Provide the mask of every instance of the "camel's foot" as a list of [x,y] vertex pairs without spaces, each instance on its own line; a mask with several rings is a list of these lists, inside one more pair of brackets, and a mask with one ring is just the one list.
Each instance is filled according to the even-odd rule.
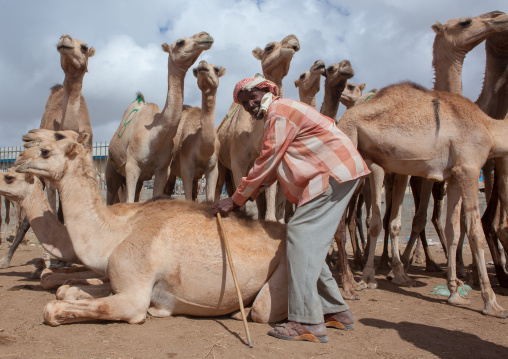
[[81,285],[99,285],[104,284],[105,281],[110,281],[106,279],[108,278],[92,278],[82,279],[73,278],[65,280],[64,285],[74,286]]
[[404,266],[400,263],[396,264],[390,273],[387,277],[387,278],[391,279],[392,283],[397,284],[395,285],[403,286],[412,287],[416,285],[415,282],[408,277],[404,270]]
[[11,258],[9,258],[6,254],[0,261],[0,269],[4,269],[9,267],[10,266],[10,262]]
[[421,250],[417,250],[414,255],[414,257],[413,259],[415,264],[420,264],[424,263],[424,256],[422,252],[421,254]]
[[443,269],[436,263],[432,260],[428,260],[426,263],[426,266],[425,271],[430,272],[443,272]]
[[486,315],[503,319],[507,319],[507,315],[504,309],[499,305],[497,303],[494,299],[489,302],[485,303],[485,307],[482,311],[482,313]]
[[360,300],[360,296],[354,291],[358,291],[364,289],[362,285],[358,283],[356,283],[353,279],[351,280],[344,280],[342,284],[342,295],[344,299],[349,300]]
[[94,297],[88,293],[84,291],[78,287],[76,287],[68,285],[62,285],[57,289],[56,294],[56,299],[59,300],[74,300],[93,299]]
[[149,315],[159,318],[170,317],[172,314],[173,313],[168,310],[163,308],[150,307],[147,312],[148,312]]
[[450,296],[447,301],[449,304],[456,305],[471,305],[472,302],[469,299],[461,297],[458,292],[453,292],[455,293],[451,293]]
[[362,289],[368,288],[371,289],[375,289],[378,287],[378,283],[375,278],[375,271],[373,267],[371,266],[365,266],[364,271],[362,278],[362,281],[358,284],[360,285]]
[[[240,310],[236,311],[231,314],[231,318],[237,320],[241,321],[243,320],[242,315]],[[252,307],[248,307],[250,308],[244,308],[244,310],[246,318],[249,318]]]

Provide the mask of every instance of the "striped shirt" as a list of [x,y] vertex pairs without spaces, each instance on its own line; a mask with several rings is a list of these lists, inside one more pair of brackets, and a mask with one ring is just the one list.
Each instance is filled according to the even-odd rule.
[[332,119],[321,114],[315,109],[303,103],[287,98],[275,97],[267,112],[261,153],[246,177],[244,177],[232,197],[233,201],[238,205],[242,205],[250,198],[254,199],[273,182],[279,181],[286,197],[289,201],[299,206],[309,201],[326,191],[330,176],[341,182],[352,180],[371,173],[361,156],[349,138],[336,127],[335,123]]

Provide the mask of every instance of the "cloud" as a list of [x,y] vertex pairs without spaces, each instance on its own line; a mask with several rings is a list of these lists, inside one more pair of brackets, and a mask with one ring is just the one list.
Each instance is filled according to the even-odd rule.
[[[472,16],[506,7],[504,0],[480,1],[472,0],[424,1],[390,0],[371,1],[305,0],[297,2],[291,0],[271,1],[238,0],[180,1],[87,1],[86,5],[67,1],[33,1],[3,3],[0,22],[3,38],[0,56],[0,77],[3,82],[0,92],[4,105],[0,116],[0,146],[20,145],[23,133],[32,128],[38,127],[51,86],[64,80],[55,46],[60,36],[67,33],[95,47],[96,54],[89,62],[89,73],[85,75],[83,90],[89,109],[95,141],[109,141],[120,122],[124,110],[134,99],[136,91],[142,91],[148,101],[164,106],[167,90],[167,55],[159,47],[163,42],[172,43],[180,37],[206,31],[214,37],[215,43],[211,49],[202,53],[200,59],[227,68],[227,74],[221,78],[217,98],[217,125],[222,119],[232,103],[231,93],[236,82],[261,70],[260,63],[250,52],[257,46],[262,48],[270,41],[279,41],[288,34],[295,34],[300,40],[301,50],[295,54],[288,76],[284,80],[284,95],[298,100],[298,93],[292,83],[319,58],[328,65],[346,59],[351,61],[356,74],[352,82],[366,82],[368,89],[410,79],[428,87],[433,87],[432,52],[433,32],[430,27],[436,21],[445,22],[455,17]],[[466,57],[463,74],[464,95],[475,101],[482,86],[485,62],[484,47],[482,43]],[[186,104],[200,106],[201,96],[193,75],[186,76],[184,97]],[[317,98],[318,107],[322,104],[323,87]],[[342,105],[338,113],[345,111]]]

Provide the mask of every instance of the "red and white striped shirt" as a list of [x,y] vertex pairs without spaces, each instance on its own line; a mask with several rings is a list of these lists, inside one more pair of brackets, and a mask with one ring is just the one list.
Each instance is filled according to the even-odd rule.
[[238,205],[242,205],[250,198],[255,199],[264,189],[278,179],[288,200],[300,206],[316,197],[328,189],[329,175],[339,182],[343,182],[358,178],[370,173],[363,159],[349,138],[337,128],[334,121],[330,118],[321,114],[315,109],[298,101],[286,98],[275,97],[267,112],[261,154],[256,160],[253,167],[238,187],[232,197],[233,201]]

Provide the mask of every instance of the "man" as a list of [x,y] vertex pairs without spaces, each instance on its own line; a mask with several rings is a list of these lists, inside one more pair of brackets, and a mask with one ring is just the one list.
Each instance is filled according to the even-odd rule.
[[304,340],[327,343],[326,326],[344,329],[353,329],[354,317],[341,295],[338,287],[325,261],[326,256],[343,213],[361,176],[367,175],[370,171],[349,138],[336,127],[333,120],[321,114],[311,107],[298,101],[278,97],[278,90],[275,84],[261,77],[243,79],[234,87],[233,100],[244,107],[255,119],[265,121],[262,150],[253,167],[230,198],[223,199],[214,206],[213,213],[225,214],[241,206],[249,199],[254,199],[274,181],[278,180],[288,200],[298,205],[294,215],[287,225],[288,299],[288,323],[280,324],[267,333],[272,336],[288,340]]

